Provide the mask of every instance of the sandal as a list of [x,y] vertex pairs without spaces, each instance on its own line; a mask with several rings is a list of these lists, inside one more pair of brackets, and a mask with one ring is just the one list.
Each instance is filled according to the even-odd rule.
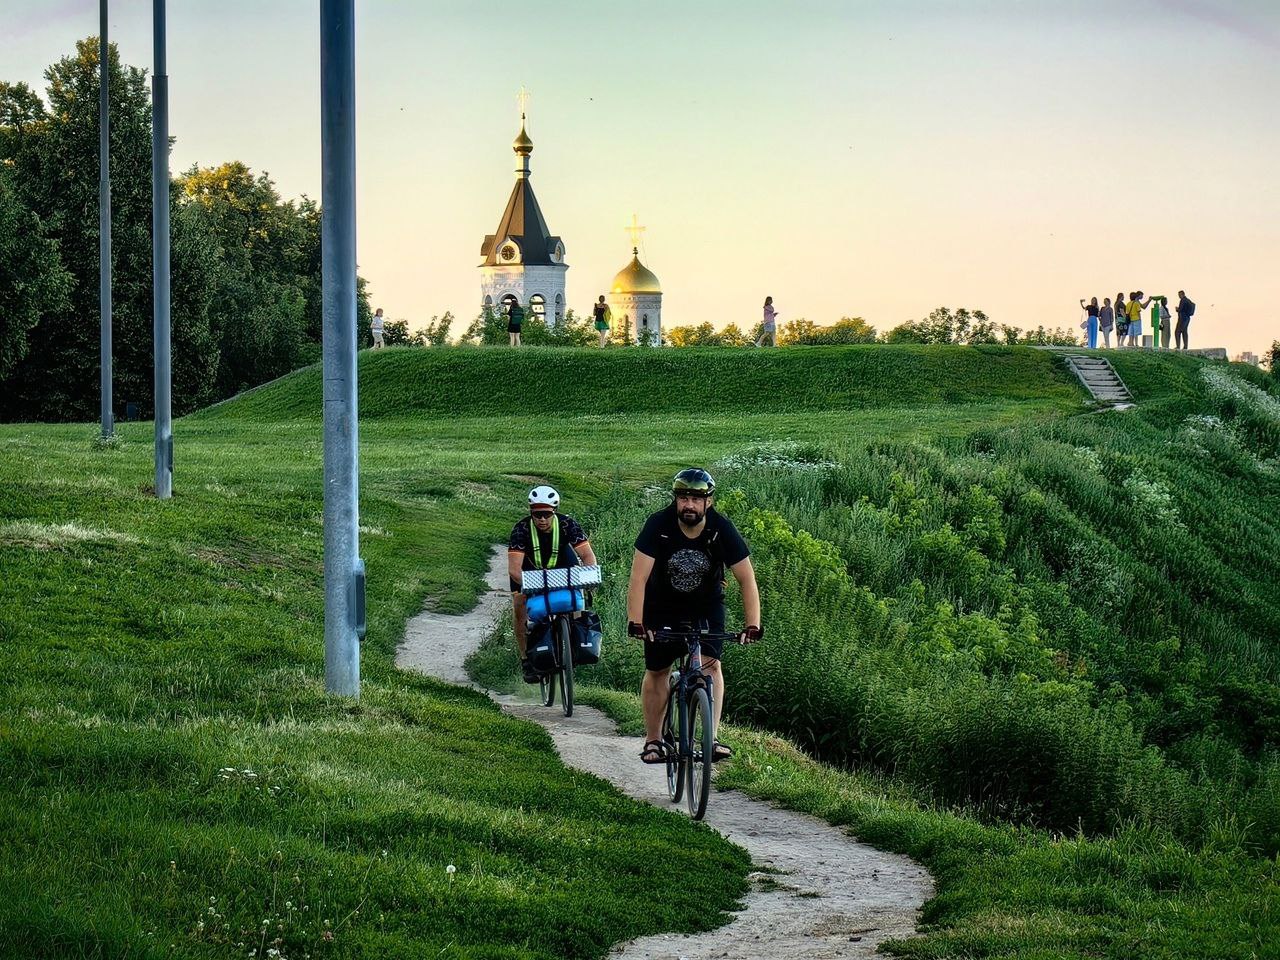
[[643,763],[653,765],[666,763],[670,754],[669,744],[662,740],[650,740],[645,742],[640,758]]
[[712,754],[712,762],[715,763],[731,758],[733,754],[733,749],[717,740],[714,743]]

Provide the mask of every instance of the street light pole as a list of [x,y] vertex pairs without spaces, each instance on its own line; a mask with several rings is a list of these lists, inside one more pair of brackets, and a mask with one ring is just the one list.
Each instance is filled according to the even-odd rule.
[[152,81],[153,294],[155,494],[157,498],[166,499],[172,496],[173,440],[172,432],[171,383],[170,238],[168,100],[166,52],[166,0],[153,0],[153,17],[154,71]]
[[358,555],[358,462],[356,336],[355,79],[354,0],[321,0],[322,282],[322,336],[324,475],[325,681],[327,693],[359,697],[359,641],[364,635],[364,566]]
[[111,220],[109,137],[108,1],[100,0],[100,69],[99,126],[100,164],[99,189],[100,250],[100,406],[102,438],[113,436],[112,387],[112,309]]

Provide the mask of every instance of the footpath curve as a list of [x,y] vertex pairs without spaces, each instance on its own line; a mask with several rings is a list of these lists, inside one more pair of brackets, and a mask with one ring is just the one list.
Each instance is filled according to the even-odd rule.
[[[609,956],[634,960],[820,960],[871,957],[882,940],[912,936],[921,906],[933,893],[933,881],[923,867],[904,856],[884,852],[858,842],[838,828],[810,816],[784,810],[734,791],[717,791],[710,800],[705,822],[748,852],[759,871],[733,920],[716,930],[694,935],[655,935],[616,946]],[[640,738],[619,737],[613,722],[597,710],[577,705],[572,718],[527,699],[488,693],[506,712],[538,723],[548,730],[564,763],[603,778],[632,798],[683,812],[669,803],[661,769],[639,763]],[[487,580],[489,588],[472,611],[455,617],[426,611],[411,620],[397,655],[397,666],[473,687],[463,664],[509,607],[505,552],[495,549]]]

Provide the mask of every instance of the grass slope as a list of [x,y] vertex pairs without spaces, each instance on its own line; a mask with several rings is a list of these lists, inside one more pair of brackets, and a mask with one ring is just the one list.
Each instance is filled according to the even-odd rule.
[[[803,411],[1013,400],[1064,400],[1081,396],[1076,382],[1051,353],[1030,348],[918,346],[848,346],[756,351],[713,349],[597,351],[549,348],[428,350],[411,348],[361,353],[359,406],[362,420],[432,416],[628,414],[646,412],[668,415],[751,411],[758,412]],[[320,369],[314,366],[204,412],[194,418],[269,420],[320,417]]]
[[[123,424],[121,450],[95,450],[90,427],[0,426],[0,634],[12,677],[0,696],[0,834],[0,941],[12,956],[223,956],[236,946],[297,956],[593,957],[621,936],[706,924],[743,889],[742,854],[705,829],[635,804],[560,765],[541,731],[501,716],[482,698],[393,671],[390,658],[406,620],[426,600],[455,612],[474,601],[489,544],[504,537],[533,478],[557,483],[619,578],[601,599],[611,631],[599,680],[634,690],[637,652],[618,640],[619,585],[648,486],[687,462],[714,462],[761,563],[771,635],[765,646],[731,654],[731,709],[861,773],[816,765],[776,738],[740,734],[743,755],[724,780],[856,827],[868,840],[924,858],[941,880],[928,937],[899,948],[921,956],[1267,956],[1280,911],[1274,866],[1256,825],[1211,816],[1201,827],[1100,819],[1078,838],[1051,828],[1036,783],[1056,784],[1058,804],[1088,802],[1088,789],[1157,769],[1123,764],[1156,749],[1158,774],[1206,757],[1188,731],[1215,735],[1227,751],[1178,790],[1235,785],[1258,812],[1269,733],[1257,747],[1195,707],[1212,699],[1218,679],[1266,677],[1266,644],[1231,640],[1270,617],[1271,397],[1237,377],[1207,382],[1203,364],[1180,357],[1124,355],[1122,373],[1143,405],[1130,420],[1080,415],[1082,394],[1052,354],[1035,350],[871,347],[767,352],[400,350],[362,356],[362,552],[369,564],[371,621],[360,704],[332,702],[321,693],[319,377],[308,370],[178,423],[176,500],[162,505],[146,495],[151,449],[147,426]],[[1164,644],[1169,605],[1055,606],[1062,590],[1089,593],[1117,555],[1148,597],[1168,571],[1150,558],[1161,549],[1191,558],[1169,583],[1202,574],[1222,584],[1191,595],[1205,609],[1202,629]],[[1065,716],[1094,721],[1114,777],[1074,777],[1083,754],[1033,762]],[[951,750],[932,782],[913,773],[968,730],[1005,745],[1011,733],[991,722],[1021,716],[1028,755],[1013,765],[997,750]],[[1170,510],[1205,523],[1211,558],[1163,523]],[[506,680],[512,657],[499,638],[476,666]],[[1130,728],[1098,726],[1116,695],[1126,699]],[[1266,696],[1246,684],[1235,698],[1265,720]],[[594,695],[626,711],[626,696],[597,689]],[[1182,497],[1205,498],[1192,515]]]

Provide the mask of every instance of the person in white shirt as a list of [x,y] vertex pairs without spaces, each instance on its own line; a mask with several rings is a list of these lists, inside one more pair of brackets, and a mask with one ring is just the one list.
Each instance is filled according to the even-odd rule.
[[755,347],[761,347],[768,340],[770,346],[776,346],[776,311],[773,305],[773,300],[771,296],[767,296],[763,308],[763,321],[760,335],[755,342]]
[[371,332],[373,341],[372,348],[377,349],[384,347],[383,334],[384,336],[384,325],[383,308],[377,308],[372,318],[371,325]]

